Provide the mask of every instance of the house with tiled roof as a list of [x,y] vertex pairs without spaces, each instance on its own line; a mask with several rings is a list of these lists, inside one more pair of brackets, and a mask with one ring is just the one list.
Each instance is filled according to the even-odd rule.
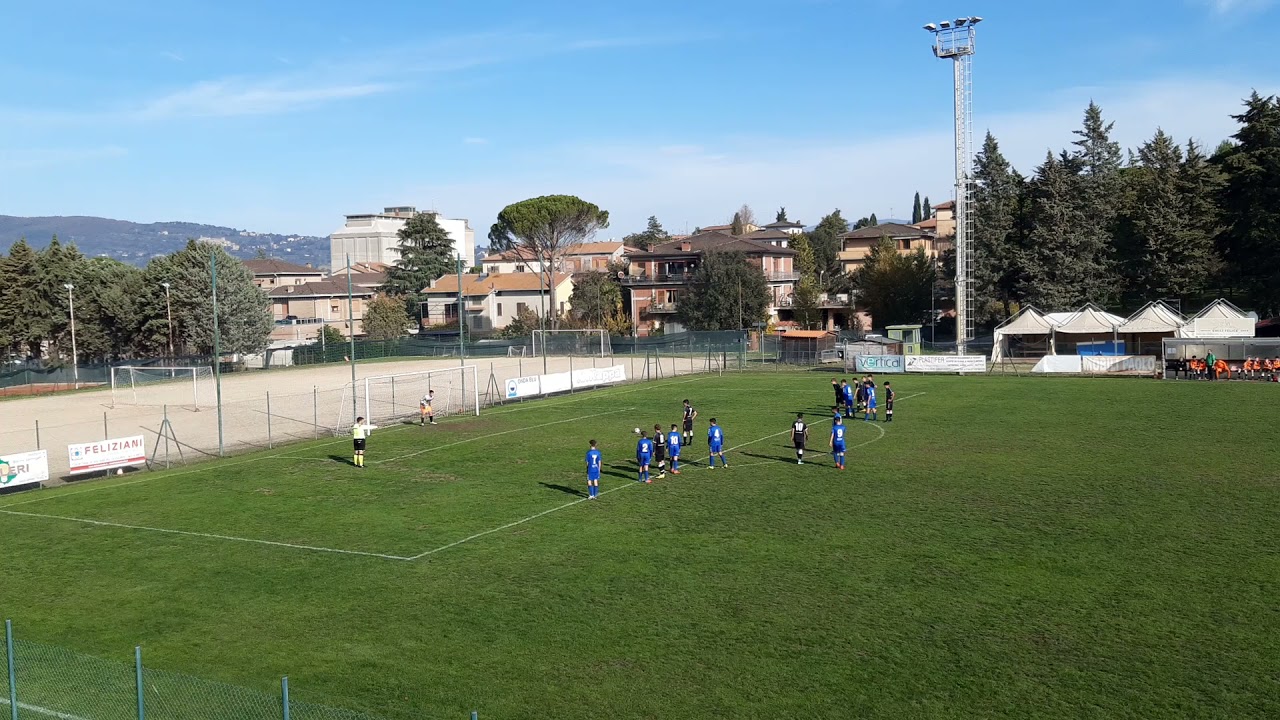
[[[556,262],[556,271],[574,273],[605,270],[611,262],[622,261],[625,257],[625,247],[621,241],[586,242],[569,248]],[[491,254],[482,259],[481,266],[486,273],[506,273],[539,272],[542,265],[532,253],[522,247],[510,250]]]
[[275,322],[271,340],[300,340],[317,338],[321,328],[327,325],[336,328],[346,336],[363,334],[363,316],[367,303],[376,293],[373,288],[355,286],[351,287],[351,299],[348,303],[348,285],[345,279],[326,278],[297,284],[279,285],[268,290]]
[[789,221],[779,221],[767,224],[762,228],[765,230],[776,230],[784,232],[790,235],[801,234],[804,230],[804,223]]
[[[521,312],[528,309],[543,316],[547,313],[549,298],[545,285],[545,275],[537,272],[514,272],[507,273],[449,274],[439,278],[421,292],[427,299],[423,307],[423,324],[428,327],[453,323],[462,315],[469,330],[488,331],[505,328]],[[567,273],[554,273],[556,303],[555,313],[562,316],[568,314],[574,285],[572,275]],[[459,294],[462,298],[461,314],[459,307]]]
[[310,265],[301,265],[274,258],[243,260],[244,266],[252,273],[255,286],[268,291],[278,286],[285,285],[299,285],[303,283],[321,280],[325,275],[323,271]]
[[841,251],[838,255],[842,271],[847,273],[855,271],[864,264],[875,246],[885,239],[892,241],[899,253],[908,254],[921,247],[929,258],[936,259],[941,251],[949,246],[949,242],[942,240],[931,231],[916,225],[891,223],[860,228],[840,235]]
[[736,237],[723,232],[704,232],[658,245],[646,250],[634,248],[628,250],[629,268],[621,279],[623,286],[629,290],[631,320],[638,335],[645,336],[657,329],[672,330],[680,329],[674,318],[677,304],[690,293],[690,280],[707,252],[740,252],[754,264],[758,264],[769,286],[772,314],[793,294],[798,275],[794,265],[796,250],[743,236]]

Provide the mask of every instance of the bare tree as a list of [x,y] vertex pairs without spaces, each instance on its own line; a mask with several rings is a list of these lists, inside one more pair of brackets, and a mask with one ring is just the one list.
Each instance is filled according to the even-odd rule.
[[738,216],[743,225],[756,225],[756,218],[753,211],[750,206],[744,203],[738,211]]

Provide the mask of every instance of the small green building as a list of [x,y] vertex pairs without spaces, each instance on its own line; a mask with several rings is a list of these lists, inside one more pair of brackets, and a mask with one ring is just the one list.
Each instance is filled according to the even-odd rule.
[[922,325],[895,325],[885,327],[887,338],[898,341],[902,344],[902,351],[904,355],[916,355],[921,353],[921,335]]

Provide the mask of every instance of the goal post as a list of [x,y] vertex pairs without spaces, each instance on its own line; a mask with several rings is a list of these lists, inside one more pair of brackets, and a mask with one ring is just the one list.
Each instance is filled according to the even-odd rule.
[[418,418],[420,402],[433,391],[432,408],[437,417],[456,415],[478,415],[480,397],[477,366],[472,365],[459,367],[367,377],[362,380],[364,416],[367,422],[387,424]]
[[111,370],[112,407],[122,404],[143,405],[188,405],[197,410],[201,404],[212,404],[214,397],[212,386],[214,373],[211,366],[113,366]]
[[608,331],[603,329],[577,329],[573,330],[532,330],[532,353],[535,357],[543,355],[570,355],[607,357],[612,354]]

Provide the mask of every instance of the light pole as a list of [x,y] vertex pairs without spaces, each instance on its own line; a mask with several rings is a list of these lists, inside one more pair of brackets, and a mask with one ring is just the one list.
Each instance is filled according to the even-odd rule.
[[955,291],[957,355],[966,354],[967,342],[974,336],[974,307],[972,225],[970,206],[972,199],[972,57],[976,50],[976,26],[983,18],[974,16],[924,25],[924,29],[935,36],[933,51],[936,57],[953,61],[954,76],[955,170],[955,212],[956,230],[955,241],[956,259]]
[[170,290],[171,284],[168,282],[163,282],[160,284],[164,287],[166,299],[166,307],[168,322],[168,342],[169,356],[172,360],[174,356],[174,339],[170,295]]
[[68,291],[70,323],[72,350],[74,387],[78,390],[78,356],[76,344],[76,334],[73,293],[74,285],[69,282],[63,285]]

